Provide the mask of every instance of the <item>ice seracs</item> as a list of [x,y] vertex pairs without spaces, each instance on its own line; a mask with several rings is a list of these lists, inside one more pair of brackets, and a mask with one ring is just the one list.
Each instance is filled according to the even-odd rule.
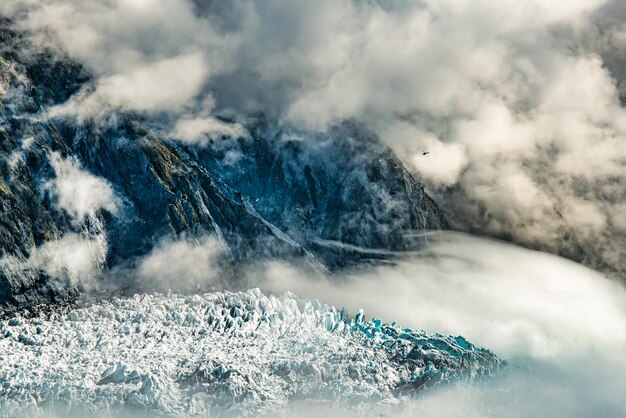
[[0,322],[0,410],[10,415],[29,411],[43,415],[52,409],[64,412],[106,414],[138,409],[152,414],[191,415],[253,414],[281,410],[291,399],[342,400],[353,403],[368,402],[396,402],[399,398],[443,382],[472,380],[490,375],[505,364],[489,351],[475,347],[463,338],[428,334],[387,324],[378,319],[366,320],[362,311],[351,318],[343,312],[317,301],[303,300],[290,293],[280,296],[264,295],[257,289],[239,293],[219,292],[188,296],[178,295],[145,295],[100,301],[86,307],[26,315],[15,315]]

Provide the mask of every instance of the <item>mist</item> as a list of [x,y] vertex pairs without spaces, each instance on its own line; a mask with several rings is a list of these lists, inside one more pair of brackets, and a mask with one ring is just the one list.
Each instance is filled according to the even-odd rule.
[[[0,258],[0,265],[9,275],[18,278],[22,276],[33,277],[36,271],[43,271],[50,279],[49,284],[57,291],[61,293],[74,286],[84,290],[93,291],[99,289],[101,284],[100,276],[106,264],[109,245],[101,214],[106,212],[113,216],[120,215],[124,204],[107,181],[90,173],[81,166],[80,162],[71,157],[64,158],[56,151],[49,155],[50,164],[54,172],[54,177],[42,184],[42,190],[68,218],[69,222],[75,227],[77,232],[57,233],[53,238],[39,246],[35,246],[28,258],[4,254]],[[15,159],[23,159],[23,154],[18,152],[11,156]],[[30,141],[25,140],[27,146]]]
[[173,289],[177,291],[189,291],[213,287],[220,281],[220,269],[218,265],[219,259],[225,255],[226,250],[215,237],[208,236],[198,240],[164,240],[156,245],[154,249],[140,261],[136,271],[137,280],[134,285],[143,290],[150,291],[167,291]]
[[510,368],[483,382],[452,384],[421,392],[411,399],[402,399],[395,405],[381,405],[374,402],[340,403],[331,399],[313,404],[304,400],[293,400],[283,409],[269,416],[318,416],[322,414],[353,416],[411,416],[442,417],[461,416],[478,417],[491,416],[512,417],[545,416],[557,417],[622,416],[626,406],[622,395],[626,388],[626,287],[620,282],[565,258],[516,246],[502,241],[449,232],[427,233],[424,249],[410,253],[398,253],[393,261],[377,266],[333,274],[313,271],[303,262],[272,261],[257,263],[242,272],[237,282],[221,281],[224,266],[219,261],[225,254],[217,241],[209,237],[195,241],[188,240],[163,242],[141,261],[137,272],[142,287],[149,291],[189,292],[195,289],[238,290],[257,287],[267,294],[295,293],[301,297],[330,304],[352,316],[361,310],[367,319],[380,318],[387,322],[397,321],[400,326],[442,334],[459,335],[509,361]]
[[279,262],[269,263],[260,275],[251,273],[249,286],[258,285],[264,290],[281,293],[289,290],[308,298],[316,298],[354,313],[363,308],[368,317],[373,316],[431,332],[462,335],[482,346],[489,347],[508,358],[520,355],[530,355],[537,358],[562,358],[577,354],[571,347],[590,349],[599,344],[626,345],[626,291],[621,284],[579,264],[545,253],[529,250],[494,240],[483,239],[457,233],[438,233],[431,236],[427,247],[388,266],[377,267],[356,273],[333,276],[312,276],[295,266]]

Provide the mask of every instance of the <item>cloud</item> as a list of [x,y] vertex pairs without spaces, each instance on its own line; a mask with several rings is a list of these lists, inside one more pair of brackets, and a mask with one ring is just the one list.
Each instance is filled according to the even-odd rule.
[[367,315],[396,320],[403,325],[432,332],[461,335],[508,358],[528,356],[537,359],[567,361],[583,352],[626,346],[626,289],[621,285],[588,268],[556,256],[525,249],[501,242],[454,233],[442,233],[428,237],[429,245],[419,252],[405,257],[395,265],[378,267],[374,270],[331,277],[307,275],[296,267],[282,263],[270,263],[262,274],[252,274],[252,284],[277,293],[290,290],[304,297],[316,298],[339,307],[345,306],[351,313],[363,307]]
[[137,269],[138,286],[145,290],[168,290],[187,291],[202,288],[208,288],[216,286],[220,281],[221,276],[219,262],[219,258],[225,254],[224,248],[215,237],[209,236],[199,240],[164,241],[158,244],[146,257],[142,259]]
[[208,73],[208,67],[201,54],[195,53],[175,57],[162,60],[122,73],[100,78],[93,92],[76,96],[68,102],[50,109],[50,115],[54,117],[65,115],[79,115],[83,117],[93,116],[103,112],[107,107],[132,111],[147,112],[164,111],[176,111],[181,109],[195,97],[206,78]]
[[[98,286],[98,279],[105,266],[108,249],[108,243],[103,223],[99,216],[100,210],[105,210],[112,214],[117,214],[121,204],[119,199],[108,182],[84,170],[78,162],[71,158],[62,158],[59,153],[53,152],[50,156],[50,163],[55,173],[56,177],[44,186],[56,198],[59,209],[66,211],[70,215],[74,228],[79,232],[67,232],[34,248],[26,260],[9,256],[3,257],[0,262],[9,274],[17,274],[19,283],[19,276],[27,277],[33,269],[45,272],[51,279],[48,283],[61,291],[77,287],[86,290],[95,290]],[[30,140],[24,145],[29,146]]]
[[106,237],[101,234],[91,236],[69,233],[59,239],[48,241],[39,247],[35,247],[26,265],[42,270],[53,279],[48,282],[62,291],[78,286],[83,290],[95,290],[98,286],[97,280],[105,264],[108,247]]
[[[404,144],[414,142],[414,151],[408,165],[418,173],[421,178],[426,180],[435,186],[446,187],[452,186],[458,182],[460,177],[469,164],[464,144],[443,142],[433,134],[418,130],[413,124],[402,121],[396,121],[380,133],[392,144]],[[415,142],[416,137],[419,137],[419,142]]]
[[61,109],[94,112],[106,106],[150,113],[168,111],[173,138],[207,147],[209,138],[240,134],[238,125],[224,124],[214,115],[227,110],[242,115],[262,113],[285,122],[318,131],[346,118],[357,118],[376,130],[433,193],[461,229],[511,240],[530,247],[558,253],[618,275],[624,272],[626,237],[620,222],[626,174],[626,112],[622,105],[625,88],[626,10],[619,0],[509,0],[339,1],[236,0],[228,2],[201,0],[115,0],[103,1],[55,0],[47,2],[11,0],[0,5],[0,10],[34,32],[46,30],[49,38],[95,73],[95,91],[85,91]]
[[64,295],[66,291],[77,289],[87,292],[94,291],[100,287],[100,277],[105,265],[108,248],[108,244],[105,233],[78,233],[68,232],[63,235],[32,248],[31,252],[27,258],[19,256],[7,255],[0,256],[0,268],[7,279],[13,286],[23,286],[27,288],[35,284],[40,277],[40,273],[45,273],[50,279],[45,283],[60,295]]
[[[428,236],[429,245],[418,252],[403,255],[398,263],[332,277],[307,270],[298,265],[273,262],[255,266],[242,274],[240,286],[259,286],[270,294],[296,290],[300,297],[313,298],[346,310],[353,315],[363,307],[367,318],[378,317],[387,322],[397,320],[399,325],[444,334],[461,335],[511,361],[513,368],[482,382],[444,386],[424,392],[412,399],[402,398],[397,404],[386,405],[364,402],[357,407],[322,399],[294,399],[271,416],[317,416],[324,414],[349,416],[504,417],[550,416],[555,417],[622,416],[626,404],[623,395],[626,385],[623,375],[626,371],[626,287],[585,267],[560,257],[525,249],[501,242],[454,233],[443,233]],[[185,291],[210,287],[238,290],[238,283],[219,280],[224,273],[218,262],[222,249],[215,237],[196,241],[163,241],[139,264],[137,272],[145,289]],[[70,241],[59,244],[64,248],[72,247]]]
[[206,145],[210,139],[219,140],[222,136],[233,137],[242,137],[247,135],[245,128],[238,124],[227,123],[210,116],[180,119],[176,124],[171,134],[175,138],[185,143]]
[[109,183],[104,179],[97,177],[83,169],[77,161],[72,158],[63,158],[55,152],[50,155],[50,162],[57,176],[47,186],[58,200],[59,207],[69,213],[77,224],[81,224],[89,217],[94,218],[98,211],[105,210],[115,215],[120,207],[120,201]]
[[218,44],[229,40],[218,37],[205,21],[197,17],[190,2],[182,0],[121,0],[99,1],[56,0],[47,2],[12,0],[0,6],[0,12],[16,19],[21,26],[34,32],[34,43],[58,49],[85,65],[95,78],[95,89],[83,91],[64,106],[54,109],[52,116],[75,114],[82,117],[98,115],[110,108],[142,112],[181,112],[193,104],[193,100],[201,91],[211,72],[219,69],[224,61],[210,52],[213,48],[222,57],[226,50]]

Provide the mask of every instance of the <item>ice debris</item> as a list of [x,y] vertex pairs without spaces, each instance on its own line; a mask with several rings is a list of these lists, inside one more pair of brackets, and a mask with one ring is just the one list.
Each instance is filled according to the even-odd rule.
[[395,403],[424,389],[444,382],[469,381],[487,377],[506,364],[489,351],[476,347],[463,338],[426,333],[383,323],[380,319],[366,320],[361,310],[352,319],[343,312],[314,300],[303,300],[290,293],[280,296],[268,296],[256,289],[243,292],[218,292],[199,295],[145,295],[101,301],[86,307],[27,315],[18,314],[0,321],[0,415],[12,416],[24,414],[44,415],[51,409],[65,413],[114,414],[128,410],[167,416],[255,414],[278,410],[294,399]]

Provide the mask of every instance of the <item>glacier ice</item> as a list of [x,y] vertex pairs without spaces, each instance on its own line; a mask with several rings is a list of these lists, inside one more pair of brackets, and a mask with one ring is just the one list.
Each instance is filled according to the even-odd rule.
[[302,300],[290,292],[280,296],[266,295],[254,288],[245,292],[218,292],[194,295],[158,294],[101,300],[78,308],[57,307],[47,311],[17,313],[0,321],[0,415],[30,414],[43,416],[52,409],[66,413],[116,414],[125,411],[138,411],[152,415],[208,415],[255,414],[280,410],[291,400],[302,399],[318,401],[341,400],[357,405],[363,401],[392,404],[425,388],[452,381],[472,381],[489,376],[507,364],[489,351],[476,347],[462,337],[445,336],[407,329],[375,319],[366,320],[362,310],[352,317],[332,307],[313,300]]

